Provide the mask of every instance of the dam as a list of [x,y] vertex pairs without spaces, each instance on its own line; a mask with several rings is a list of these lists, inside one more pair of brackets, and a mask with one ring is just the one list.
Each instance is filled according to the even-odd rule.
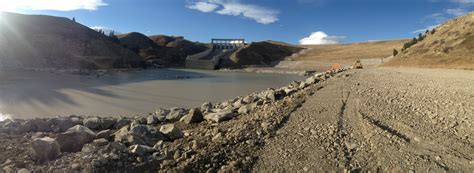
[[191,55],[186,58],[185,67],[192,69],[198,69],[215,70],[218,66],[221,60],[227,58],[235,52],[246,45],[245,39],[212,39],[211,41],[210,48],[206,51]]

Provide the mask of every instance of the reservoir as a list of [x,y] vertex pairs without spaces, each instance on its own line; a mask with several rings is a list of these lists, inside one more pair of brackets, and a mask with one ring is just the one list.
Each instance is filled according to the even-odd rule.
[[227,71],[215,71],[180,69],[155,69],[149,70],[126,72],[115,72],[99,77],[91,75],[87,76],[64,74],[42,71],[0,71],[0,120],[6,117],[13,118],[42,118],[73,115],[116,116],[129,116],[149,114],[159,108],[185,107],[186,108],[199,107],[205,102],[218,102],[271,88],[277,88],[288,85],[293,80],[303,80],[303,76],[287,74],[273,74]]

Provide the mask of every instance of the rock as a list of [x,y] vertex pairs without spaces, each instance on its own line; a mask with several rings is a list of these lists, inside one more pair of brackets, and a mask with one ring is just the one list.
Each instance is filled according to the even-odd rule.
[[114,137],[115,135],[114,140],[116,142],[124,142],[128,135],[128,127],[126,126],[124,127],[121,128],[121,129],[114,133]]
[[101,126],[100,125],[101,120],[100,119],[96,117],[91,117],[93,118],[87,118],[83,120],[83,125],[88,128],[91,129],[97,129]]
[[54,131],[59,132],[63,132],[80,123],[79,121],[74,121],[70,118],[62,117],[58,118],[54,118],[49,120],[49,121],[52,125]]
[[81,165],[78,163],[73,163],[72,165],[71,163],[71,168],[72,170],[76,170],[77,171],[81,169]]
[[208,102],[205,102],[201,107],[201,112],[207,112],[212,109],[212,103]]
[[111,149],[118,151],[122,151],[122,152],[126,150],[127,148],[125,145],[119,142],[110,142],[109,145]]
[[33,159],[41,163],[52,160],[56,159],[59,155],[60,153],[60,146],[57,141],[52,138],[48,137],[43,137],[45,138],[40,138],[34,139],[31,143],[31,148],[30,152]]
[[241,100],[247,104],[254,103],[252,102],[256,101],[256,97],[252,96],[253,95],[249,95],[245,97]]
[[27,120],[21,124],[20,131],[23,132],[50,132],[54,130],[51,127],[52,124],[49,122],[45,121],[41,119],[33,119],[31,120]]
[[23,168],[17,171],[19,172],[16,173],[31,173],[31,171],[27,169]]
[[204,120],[205,119],[209,121],[219,122],[226,121],[232,119],[235,115],[235,114],[232,109],[228,109],[218,112],[214,113],[210,113],[204,116]]
[[95,139],[96,135],[93,131],[86,127],[81,125],[76,125],[65,132],[57,135],[56,140],[59,144],[62,152],[74,152],[81,151],[82,147],[86,144],[91,142]]
[[152,153],[156,150],[153,148],[148,146],[142,145],[132,145],[131,147],[130,145],[129,151],[130,149],[130,153],[137,154],[135,155],[144,156]]
[[107,118],[102,118],[101,121],[100,125],[102,129],[110,129],[114,127],[116,122],[118,121],[114,118],[106,117]]
[[250,104],[243,106],[238,109],[238,113],[241,114],[246,114],[250,112],[250,111],[256,107],[256,104]]
[[147,118],[147,124],[150,125],[154,125],[159,123],[157,122],[159,122],[157,117],[154,115],[149,115]]
[[142,116],[135,116],[134,119],[133,123],[140,124],[147,124],[147,118]]
[[184,135],[180,129],[176,128],[174,124],[168,124],[160,127],[160,132],[161,132],[166,136],[172,140],[182,138]]
[[131,122],[132,121],[128,119],[123,117],[121,117],[118,119],[117,120],[115,124],[115,129],[120,129],[125,126],[129,125]]
[[180,120],[183,115],[184,115],[185,111],[183,108],[172,108],[170,112],[166,117],[166,120],[170,122],[175,122]]
[[103,138],[99,138],[101,139],[97,139],[93,141],[93,145],[94,144],[97,146],[103,146],[107,145],[109,141]]
[[243,99],[237,99],[232,105],[232,107],[238,109],[239,108],[244,104],[246,104],[241,100]]
[[159,117],[161,116],[166,117],[170,112],[171,111],[166,109],[160,108],[155,111],[155,115]]
[[137,136],[143,138],[144,138],[150,134],[150,133],[147,126],[146,125],[142,125],[138,124],[139,125],[131,125],[130,129],[128,133],[132,135]]
[[105,130],[104,130],[97,133],[96,138],[96,139],[100,139],[103,138],[109,140],[110,140],[113,134],[113,131],[109,129]]
[[191,109],[189,113],[185,116],[182,117],[180,121],[186,123],[186,124],[199,123],[203,121],[204,119],[203,115],[200,109],[196,108],[192,109]]

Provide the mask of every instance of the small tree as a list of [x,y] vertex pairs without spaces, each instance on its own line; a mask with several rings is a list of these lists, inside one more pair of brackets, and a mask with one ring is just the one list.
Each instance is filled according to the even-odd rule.
[[76,20],[74,16],[72,19],[73,22],[76,22]]
[[393,52],[393,56],[396,56],[398,53],[397,49],[394,49]]
[[424,36],[421,32],[418,36],[418,41],[422,41],[424,38]]
[[431,32],[431,34],[433,34],[437,31],[436,30],[434,27]]

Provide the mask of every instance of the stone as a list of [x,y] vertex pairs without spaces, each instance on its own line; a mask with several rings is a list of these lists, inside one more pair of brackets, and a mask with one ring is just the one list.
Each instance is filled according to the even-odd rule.
[[130,153],[137,154],[135,155],[144,156],[152,153],[156,150],[153,148],[148,146],[142,145],[132,145],[131,147],[130,145],[129,151],[130,149]]
[[212,103],[208,102],[205,102],[201,107],[201,112],[207,112],[212,109]]
[[253,101],[256,101],[257,98],[251,95],[249,95],[245,97],[241,100],[245,103],[248,104],[255,102]]
[[118,121],[114,118],[108,117],[104,118],[102,118],[101,121],[100,125],[102,129],[110,129],[114,127],[116,122]]
[[232,109],[228,109],[218,112],[214,113],[210,113],[204,116],[204,120],[205,119],[209,121],[218,122],[226,121],[232,119],[235,115],[235,114]]
[[96,135],[93,131],[86,127],[81,125],[75,125],[77,126],[72,127],[65,132],[57,135],[56,140],[59,144],[60,146],[60,150],[63,152],[76,152],[81,151],[82,147],[86,144],[90,143],[95,139]]
[[93,141],[93,145],[94,144],[97,146],[103,146],[107,145],[109,141],[103,138],[99,138],[101,139],[97,139]]
[[150,133],[150,131],[149,131],[147,126],[146,125],[142,125],[140,124],[136,125],[134,124],[133,126],[132,124],[128,133],[132,135],[144,138],[145,137],[149,135]]
[[200,109],[196,108],[192,109],[191,109],[189,113],[185,116],[182,117],[180,121],[186,123],[186,124],[199,123],[203,121],[204,119],[203,115]]
[[16,172],[19,173],[31,173],[31,171],[27,169],[23,168],[21,169],[20,169]]
[[83,125],[88,128],[91,129],[97,129],[101,126],[100,125],[101,120],[100,119],[96,117],[91,117],[93,118],[87,118],[83,120]]
[[125,140],[128,135],[128,126],[124,126],[126,127],[123,127],[119,130],[114,133],[114,141],[119,142],[121,142]]
[[238,109],[239,108],[244,104],[246,104],[241,100],[243,99],[237,99],[232,105],[232,107]]
[[149,125],[153,125],[158,124],[159,121],[158,120],[157,116],[153,115],[149,115],[147,118],[147,124]]
[[159,117],[159,116],[163,116],[166,117],[169,113],[171,111],[166,109],[160,108],[155,111],[155,115]]
[[52,124],[49,122],[45,121],[41,119],[33,119],[31,120],[27,120],[21,124],[20,131],[25,132],[50,132],[54,130],[51,127]]
[[97,133],[96,138],[97,139],[101,139],[101,138],[105,139],[110,140],[114,132],[112,130],[108,129],[106,130],[104,130]]
[[71,118],[61,117],[59,118],[54,118],[49,120],[49,121],[52,125],[54,131],[59,132],[63,132],[69,129],[74,126],[79,124],[81,122],[75,121],[74,122]]
[[180,120],[183,115],[184,115],[185,111],[183,108],[172,108],[170,112],[166,117],[166,120],[170,122],[175,122]]
[[71,168],[72,170],[76,170],[77,171],[81,169],[81,165],[78,163],[73,163],[72,165],[71,163]]
[[123,151],[127,150],[127,147],[123,144],[119,142],[110,142],[109,144],[110,148],[115,150],[118,151]]
[[133,123],[138,124],[147,124],[147,118],[142,116],[135,116],[134,119]]
[[176,128],[174,124],[168,124],[160,127],[160,132],[162,133],[170,139],[172,140],[182,138],[184,135],[180,129]]
[[52,160],[56,159],[59,156],[60,152],[60,146],[56,140],[52,138],[48,137],[43,137],[45,138],[40,138],[34,139],[31,143],[31,148],[30,152],[33,159],[41,163]]
[[120,129],[125,126],[129,125],[131,122],[132,121],[128,119],[123,117],[121,117],[118,119],[117,120],[114,127],[116,128],[114,129]]
[[256,104],[250,104],[243,106],[238,109],[238,113],[241,114],[246,114],[250,112],[250,111],[256,107]]

